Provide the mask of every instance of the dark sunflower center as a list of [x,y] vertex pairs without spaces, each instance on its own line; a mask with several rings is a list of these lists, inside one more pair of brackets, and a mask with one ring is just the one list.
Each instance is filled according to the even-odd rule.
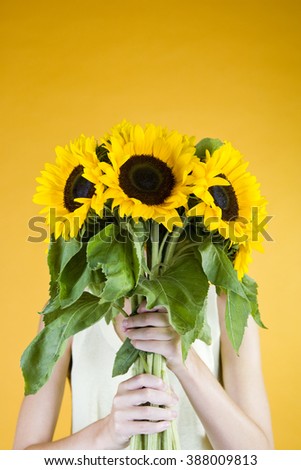
[[120,186],[128,197],[135,198],[148,205],[157,205],[162,204],[165,200],[170,195],[175,184],[175,179],[171,169],[167,165],[165,162],[151,155],[134,155],[127,160],[120,168],[119,182]]
[[[231,184],[228,186],[213,186],[208,189],[213,198],[216,205],[221,208],[222,212],[222,219],[225,221],[233,221],[237,219],[239,215],[239,208],[237,198],[234,190]],[[223,178],[228,181],[224,174],[219,174],[218,176]]]
[[73,212],[83,204],[73,200],[79,198],[91,198],[95,192],[95,188],[94,184],[90,182],[82,176],[84,169],[82,165],[79,165],[73,169],[68,178],[65,185],[64,192],[64,206],[69,212]]

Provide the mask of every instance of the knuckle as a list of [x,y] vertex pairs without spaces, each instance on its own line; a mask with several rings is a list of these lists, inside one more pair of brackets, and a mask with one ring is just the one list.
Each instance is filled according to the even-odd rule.
[[121,400],[119,395],[115,395],[115,397],[113,399],[113,407],[117,409],[119,408]]
[[161,378],[157,377],[155,377],[156,381],[156,385],[161,388],[163,387],[163,388],[165,387],[165,383],[164,382]]
[[116,410],[118,411],[115,411],[114,418],[115,416],[115,423],[119,425],[121,421],[122,416],[122,412],[121,414],[120,410]]
[[114,426],[114,430],[117,435],[121,434],[123,430],[123,427],[120,422],[116,421],[115,420]]

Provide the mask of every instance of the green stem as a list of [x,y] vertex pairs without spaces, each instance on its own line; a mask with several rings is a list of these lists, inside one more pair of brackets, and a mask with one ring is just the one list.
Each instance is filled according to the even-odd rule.
[[122,313],[123,316],[127,318],[128,316],[128,315],[123,308],[118,305],[114,303],[113,302],[112,306],[121,313]]
[[166,231],[166,232],[161,242],[159,250],[159,254],[158,256],[161,261],[162,259],[163,251],[165,244],[167,240],[170,235],[170,232]]
[[139,305],[139,296],[137,295],[133,295],[131,298],[131,313],[137,312],[136,311]]
[[[146,450],[157,450],[157,440],[156,438],[157,434],[147,434],[145,437]],[[154,354],[152,353],[147,353],[147,363],[149,368],[150,374],[153,374],[153,368],[154,358]],[[150,405],[153,406],[155,405]]]
[[198,244],[191,241],[190,242],[185,244],[185,245],[178,249],[176,255],[177,259],[184,253],[194,247]]
[[153,374],[158,377],[162,378],[163,362],[165,362],[165,360],[162,356],[161,354],[154,353],[153,364]]
[[[141,450],[145,449],[145,437],[147,436],[141,435],[135,435],[131,437],[130,445],[130,449],[133,450]],[[144,364],[141,360],[141,357],[139,356],[134,365],[133,372],[134,375],[138,375],[142,373],[144,373]]]
[[[151,355],[153,355],[153,365],[152,374],[156,376],[161,378],[162,376],[162,367],[163,357],[159,354],[156,353]],[[150,440],[149,441],[149,445],[148,449],[151,450],[156,450],[160,449],[161,445],[161,441],[160,437],[158,433],[149,436]]]
[[[150,223],[150,244],[147,255],[150,262],[151,275],[155,277],[158,276],[162,260],[164,244],[169,241],[166,251],[164,260],[167,265],[173,256],[176,244],[182,232],[183,228],[176,228],[171,234],[167,233],[164,237],[160,247],[159,230],[159,224],[152,220]],[[134,436],[131,440],[131,449],[140,450],[165,450],[180,449],[175,420],[165,432],[146,435]],[[141,351],[135,365],[134,374],[149,373],[161,378],[168,384],[168,378],[166,366],[166,359],[160,354],[149,353]],[[141,296],[135,296],[135,310],[133,308],[134,305],[132,303],[132,311],[135,311],[140,304],[142,300]]]
[[184,227],[175,227],[169,237],[167,246],[163,263],[165,268],[169,265],[174,253],[178,240],[184,229]]
[[177,424],[175,420],[173,420],[171,424],[172,443],[172,448],[173,450],[177,450],[181,449],[181,447],[178,432]]
[[[163,432],[162,441],[162,449],[169,449],[176,450],[181,449],[178,433],[177,424],[175,420],[174,419],[168,429]],[[165,383],[169,383],[167,372],[166,359],[162,364],[162,378]]]
[[154,276],[158,275],[159,269],[160,260],[159,257],[159,225],[156,221],[151,221],[151,270]]
[[140,360],[142,367],[143,371],[139,373],[146,373],[150,374],[151,372],[151,368],[150,370],[149,365],[147,359],[147,353],[143,351],[140,351],[139,354]]

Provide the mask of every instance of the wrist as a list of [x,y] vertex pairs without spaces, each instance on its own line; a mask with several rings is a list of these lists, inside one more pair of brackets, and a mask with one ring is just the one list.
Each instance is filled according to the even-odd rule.
[[179,341],[173,349],[168,351],[168,354],[164,354],[166,360],[166,364],[169,370],[176,374],[176,372],[185,366],[183,359],[182,353],[181,342]]
[[95,449],[108,450],[119,450],[125,448],[127,444],[118,443],[114,431],[113,426],[111,422],[110,415],[107,415],[106,417],[98,421],[93,424],[94,430],[94,437]]
[[180,357],[168,359],[167,360],[166,364],[170,371],[172,371],[177,377],[181,374],[187,372],[187,365],[188,355],[185,361],[183,359],[182,354]]
[[185,380],[186,377],[190,376],[193,378],[195,373],[199,374],[200,368],[203,364],[192,346],[189,350],[185,361],[181,360],[176,362],[172,364],[172,368],[171,369],[180,381],[183,379]]
[[117,423],[113,418],[111,413],[102,420],[103,424],[101,428],[101,431],[98,437],[98,439],[101,444],[101,448],[105,450],[122,450],[128,447],[130,443],[130,439],[124,433],[126,428],[126,424]]

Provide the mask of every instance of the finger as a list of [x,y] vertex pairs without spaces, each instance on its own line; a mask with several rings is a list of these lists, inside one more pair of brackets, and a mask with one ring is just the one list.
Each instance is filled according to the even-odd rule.
[[142,389],[127,391],[126,393],[119,395],[115,397],[114,402],[115,406],[120,409],[121,408],[131,406],[136,406],[147,403],[151,403],[151,404],[169,407],[175,406],[178,402],[178,398],[174,392],[170,388],[166,391],[157,390],[150,388],[142,388]]
[[160,340],[139,340],[133,339],[132,341],[131,339],[131,344],[137,349],[147,352],[151,352],[160,354],[166,358],[170,354],[171,350],[171,348],[173,348],[172,340],[166,340],[168,341]]
[[176,334],[174,330],[170,327],[146,327],[144,328],[137,328],[127,329],[125,333],[130,339],[137,340],[170,340],[174,338]]
[[171,422],[172,421],[160,421],[156,422],[148,421],[130,421],[128,422],[127,423],[127,432],[128,436],[130,436],[138,434],[150,434],[159,433],[163,431],[169,427]]
[[119,412],[121,419],[129,421],[136,420],[162,421],[170,421],[176,418],[178,414],[175,409],[167,408],[163,408],[156,406],[135,406],[123,410]]
[[154,326],[159,327],[170,326],[169,320],[168,318],[168,314],[164,312],[146,312],[148,313],[143,313],[132,316],[123,320],[122,325],[123,330],[125,331],[129,328],[136,328],[148,326]]
[[167,313],[167,310],[165,306],[159,305],[155,306],[152,308],[151,309],[146,307],[146,303],[144,300],[139,306],[137,310],[138,313],[154,312],[158,312]]
[[136,390],[145,387],[164,391],[168,390],[168,386],[164,383],[162,379],[151,374],[139,374],[124,381],[120,383],[118,388],[118,392],[123,393],[129,390]]

